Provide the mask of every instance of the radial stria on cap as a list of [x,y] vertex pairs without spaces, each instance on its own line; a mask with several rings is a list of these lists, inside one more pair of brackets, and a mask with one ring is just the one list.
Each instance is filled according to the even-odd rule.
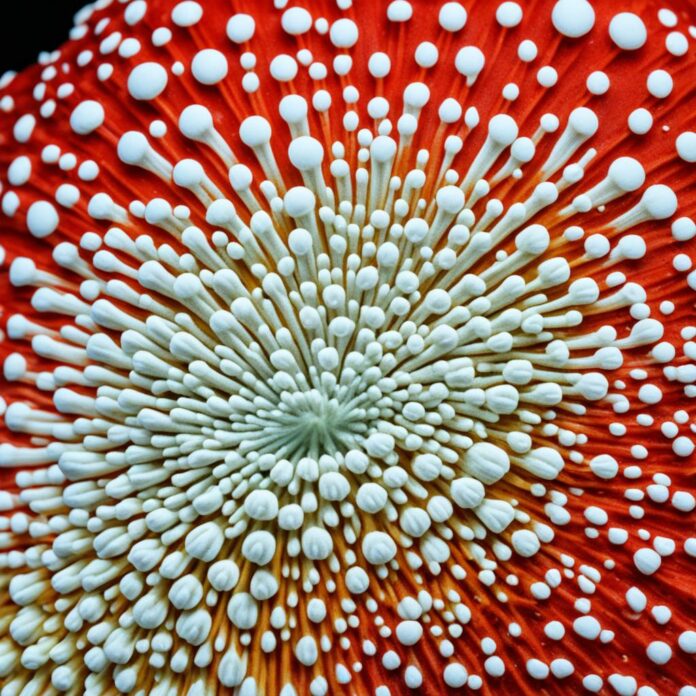
[[696,694],[694,475],[696,368],[696,232],[694,7],[686,0],[443,2],[428,0],[236,0],[99,0],[77,14],[69,42],[20,74],[0,78],[0,358],[0,695],[283,696],[442,694]]

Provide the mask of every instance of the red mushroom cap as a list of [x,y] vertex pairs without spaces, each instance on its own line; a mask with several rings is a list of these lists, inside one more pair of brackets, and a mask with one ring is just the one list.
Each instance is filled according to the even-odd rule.
[[428,0],[217,1],[99,0],[77,14],[69,42],[33,67],[0,78],[0,359],[0,696],[37,694],[272,695],[459,693],[463,689],[489,694],[696,694],[694,473],[696,370],[695,247],[694,8],[692,2],[549,0],[433,2]]

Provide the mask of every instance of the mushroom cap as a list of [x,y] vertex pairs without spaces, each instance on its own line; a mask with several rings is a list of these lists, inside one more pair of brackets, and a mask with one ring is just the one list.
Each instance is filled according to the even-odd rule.
[[509,694],[598,692],[607,686],[617,694],[695,693],[694,458],[696,425],[689,400],[696,395],[695,256],[694,7],[685,0],[629,0],[623,7],[583,0],[526,0],[480,3],[399,0],[272,3],[135,0],[93,3],[77,14],[69,42],[20,73],[0,76],[0,676],[10,693],[295,694],[438,694],[463,689]]

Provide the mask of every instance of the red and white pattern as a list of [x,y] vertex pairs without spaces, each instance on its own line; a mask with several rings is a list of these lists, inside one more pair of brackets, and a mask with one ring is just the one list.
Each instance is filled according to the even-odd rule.
[[459,2],[358,0],[98,1],[77,15],[69,43],[20,74],[0,79],[0,357],[3,361],[0,437],[0,696],[83,694],[293,696],[477,692],[493,694],[696,694],[695,486],[696,234],[694,5],[686,0]]

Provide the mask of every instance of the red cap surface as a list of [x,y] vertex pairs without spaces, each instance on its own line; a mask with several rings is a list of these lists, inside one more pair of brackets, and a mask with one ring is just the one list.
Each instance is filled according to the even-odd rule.
[[0,78],[0,358],[0,696],[35,694],[358,694],[575,694],[696,694],[694,465],[696,373],[696,246],[694,6],[689,2],[549,0],[434,2],[423,0],[218,1],[106,0],[78,13],[69,43],[21,73]]

